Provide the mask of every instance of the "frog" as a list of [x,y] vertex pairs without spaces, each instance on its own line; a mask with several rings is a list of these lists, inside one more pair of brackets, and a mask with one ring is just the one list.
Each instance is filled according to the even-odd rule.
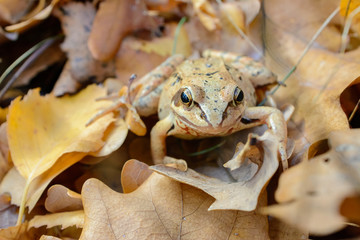
[[[226,136],[239,131],[261,125],[266,124],[269,130],[278,138],[278,151],[284,170],[288,167],[286,150],[287,138],[287,125],[282,112],[274,106],[256,106],[259,97],[256,93],[256,88],[277,84],[277,76],[262,64],[251,58],[233,53],[211,50],[205,50],[199,59],[187,59],[182,55],[176,55],[172,56],[146,75],[130,84],[128,91],[128,100],[140,116],[149,116],[158,113],[159,120],[152,129],[150,135],[150,140],[152,157],[155,164],[165,163],[170,160],[166,153],[166,137],[171,136],[187,140],[212,137]],[[236,163],[238,168],[244,160],[248,147],[244,147],[242,151],[236,151],[231,161]],[[255,138],[249,137],[246,146],[253,143]]]

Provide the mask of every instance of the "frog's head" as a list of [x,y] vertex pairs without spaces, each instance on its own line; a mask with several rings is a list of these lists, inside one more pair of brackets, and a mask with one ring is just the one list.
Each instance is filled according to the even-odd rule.
[[224,133],[230,129],[241,120],[241,116],[245,109],[249,94],[245,92],[244,86],[237,70],[227,65],[220,58],[209,58],[205,59],[200,59],[191,61],[187,61],[178,67],[176,76],[181,78],[181,86],[173,97],[171,106],[175,115],[186,124],[197,129],[202,128],[210,133]]

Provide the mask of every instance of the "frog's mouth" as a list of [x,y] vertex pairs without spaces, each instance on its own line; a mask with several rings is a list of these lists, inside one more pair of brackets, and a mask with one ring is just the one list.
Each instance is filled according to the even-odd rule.
[[211,135],[218,136],[231,134],[237,127],[241,122],[242,114],[238,114],[240,115],[232,122],[224,126],[223,127],[224,118],[219,125],[213,126],[206,118],[205,120],[208,124],[208,126],[200,126],[196,125],[184,117],[182,116],[178,116],[178,119],[189,128],[190,128],[194,131],[201,134],[202,135],[207,136]]

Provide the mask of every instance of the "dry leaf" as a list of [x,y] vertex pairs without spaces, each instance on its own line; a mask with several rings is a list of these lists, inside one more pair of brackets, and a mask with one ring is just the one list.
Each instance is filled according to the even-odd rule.
[[63,239],[52,236],[44,235],[43,234],[39,240],[63,240]]
[[[271,0],[263,3],[267,19],[266,26],[266,38],[265,43],[267,49],[271,49],[271,54],[281,54],[274,48],[279,40],[286,44],[286,41],[280,33],[271,33],[273,28],[290,33],[299,40],[305,41],[305,43],[309,42],[328,16],[339,6],[339,0],[319,0],[315,1],[309,0],[296,1],[276,0]],[[343,23],[343,19],[340,15],[336,15],[334,19],[328,24],[317,39],[315,44],[317,45],[334,52],[338,52],[340,48],[341,36],[341,26]],[[302,51],[305,48],[301,48]]]
[[[263,161],[262,165],[255,175],[249,180],[244,180],[233,183],[224,182],[220,180],[202,175],[190,169],[185,172],[169,167],[162,165],[156,165],[151,167],[151,169],[178,181],[191,185],[204,191],[215,198],[217,200],[210,206],[209,210],[234,209],[245,211],[251,211],[256,209],[258,198],[262,190],[278,168],[279,164],[277,154],[277,143],[274,137],[270,131],[266,131],[263,135],[256,138],[261,142],[264,153]],[[248,173],[243,171],[242,175],[246,175]],[[247,168],[243,169],[246,171]]]
[[216,12],[215,10],[208,0],[192,0],[193,8],[195,13],[199,18],[199,19],[205,28],[209,31],[213,31],[220,28],[220,21],[218,17],[216,16]]
[[[131,48],[143,51],[147,53],[155,53],[161,56],[168,57],[172,55],[173,48],[175,36],[175,32],[178,24],[172,23],[165,25],[165,30],[162,37],[153,39],[149,41],[132,39]],[[182,27],[181,27],[177,36],[177,43],[175,51],[175,54],[181,54],[187,57],[192,54],[192,50],[186,30]]]
[[213,199],[205,193],[190,186],[172,180],[158,174],[154,173],[134,192],[127,194],[122,194],[115,192],[96,179],[89,179],[83,186],[82,195],[84,204],[85,218],[84,228],[80,239],[143,239],[147,238],[166,239],[208,239],[210,235],[212,239],[236,239],[240,237],[244,239],[268,239],[267,232],[267,219],[263,216],[248,212],[234,211],[207,211]]
[[5,27],[5,30],[9,32],[21,32],[29,28],[40,21],[45,19],[49,17],[52,11],[56,5],[60,0],[52,0],[52,2],[45,8],[34,16],[22,22]]
[[[309,145],[320,140],[327,138],[331,131],[348,129],[349,125],[347,117],[341,107],[339,99],[340,95],[343,91],[352,81],[360,76],[360,66],[358,62],[350,60],[346,58],[347,52],[344,56],[322,49],[313,47],[306,54],[290,79],[286,80],[286,87],[282,87],[273,95],[279,104],[290,103],[295,106],[295,111],[288,125],[300,133],[293,136],[295,131],[289,130],[289,136],[296,140],[296,147],[294,153],[295,158],[300,159],[304,156]],[[303,10],[311,11],[303,7],[310,5],[314,8],[322,9],[323,13],[332,11],[337,7],[331,8],[336,1],[318,1],[312,5],[313,1],[309,1],[297,2],[294,7],[286,1],[276,0],[271,0],[265,5],[270,18],[273,22],[267,30],[267,34],[264,39],[268,44],[270,55],[273,59],[268,58],[271,68],[278,74],[280,79],[287,74],[283,67],[279,68],[279,64],[295,65],[306,46],[299,38],[296,34],[284,31],[282,27],[285,24],[289,25],[291,21],[284,21],[288,17],[281,15],[280,10],[290,7],[290,12],[295,9],[299,9],[300,13],[295,14],[296,19],[304,19],[303,22],[296,23],[293,27],[301,32],[301,28],[305,28],[310,20],[319,21],[319,16],[312,16],[315,14],[309,14],[309,18],[300,17],[298,14],[305,14]],[[276,4],[280,9],[273,8]],[[276,35],[276,40],[272,37]]]
[[71,71],[72,71],[71,66],[71,62],[67,61],[64,66],[62,71],[57,81],[56,82],[52,92],[56,96],[61,96],[67,93],[76,93],[76,92],[80,87],[81,86],[79,82],[72,76]]
[[17,22],[28,12],[32,5],[32,2],[27,0],[2,0],[0,3],[0,23],[3,27],[4,23],[15,23]]
[[106,142],[100,150],[90,154],[90,156],[97,157],[102,157],[107,156],[121,147],[121,146],[125,140],[128,133],[128,127],[124,120],[122,118],[118,117],[115,121],[115,122],[111,123],[107,130],[105,131],[103,139]]
[[151,175],[152,171],[150,170],[148,165],[142,162],[133,159],[126,162],[123,168],[121,175],[121,181],[124,194],[125,193],[130,193],[134,191]]
[[80,210],[83,209],[81,198],[81,195],[61,185],[52,185],[48,190],[47,197],[45,201],[45,209],[52,213],[70,211]]
[[42,226],[47,226],[45,227],[50,228],[56,226],[61,226],[62,230],[68,227],[75,226],[78,228],[82,228],[83,227],[84,219],[84,212],[83,210],[80,210],[76,211],[56,213],[40,216],[36,216],[29,221],[28,228],[29,229],[33,227],[38,228]]
[[[360,1],[358,0],[350,0],[352,1],[346,0],[341,0],[340,3],[340,14],[345,17],[346,13],[348,17],[351,12],[352,12],[358,7],[360,6]],[[358,36],[360,33],[360,15],[359,13],[355,15],[351,24],[351,29],[353,29],[357,34]],[[348,3],[350,3],[349,6],[348,8]]]
[[11,103],[7,120],[8,122],[8,138],[11,155],[14,164],[24,178],[34,179],[52,166],[58,158],[65,153],[78,152],[91,152],[96,151],[102,147],[104,143],[102,139],[104,132],[109,124],[113,121],[112,115],[110,114],[101,119],[101,123],[96,124],[86,127],[86,123],[98,109],[109,105],[109,103],[97,102],[96,99],[105,95],[106,89],[92,85],[73,97],[64,97],[59,99],[52,95],[41,97],[38,89],[30,91],[23,99],[17,98]]
[[23,223],[23,224],[16,226],[3,229],[0,229],[0,239],[9,240],[20,240],[18,239],[25,240],[32,240],[37,236],[31,235],[33,234],[27,231],[28,222]]
[[359,162],[360,146],[360,130],[354,130],[335,131],[330,134],[329,139],[329,143],[331,150],[308,161],[304,161],[285,172],[281,175],[278,188],[275,196],[279,204],[265,208],[264,213],[277,217],[284,221],[301,229],[317,235],[323,235],[332,233],[344,227],[348,221],[345,217],[340,214],[340,207],[344,199],[360,193],[358,187],[360,184],[359,172],[360,166]]
[[269,235],[271,240],[308,240],[308,234],[304,232],[299,231],[298,229],[283,222],[275,218],[270,218],[269,221]]
[[[105,131],[110,123],[114,120],[111,114],[106,115],[95,123],[88,127],[85,126],[86,122],[100,109],[107,106],[110,103],[98,102],[94,100],[106,94],[106,90],[100,87],[91,85],[77,95],[64,97],[60,99],[51,94],[43,97],[39,96],[39,90],[32,90],[21,101],[19,97],[13,101],[9,109],[8,119],[8,138],[11,155],[14,165],[24,179],[19,181],[25,184],[23,190],[25,198],[21,201],[20,206],[26,203],[27,206],[34,205],[46,186],[54,177],[67,168],[78,161],[90,152],[98,151],[104,144],[102,139]],[[8,190],[12,193],[11,182],[6,184],[3,180],[2,184],[8,186]],[[25,203],[30,197],[32,200]],[[27,196],[27,190],[31,192]],[[36,195],[31,191],[36,191]]]
[[157,27],[157,20],[153,17],[147,15],[146,7],[144,1],[126,0],[106,0],[102,2],[94,20],[93,28],[92,28],[88,43],[89,48],[94,58],[105,61],[113,58],[118,50],[124,37],[131,32],[140,29],[149,29]]
[[[134,43],[141,41],[136,38],[130,36],[125,38],[121,45],[121,47],[116,56],[116,76],[123,84],[128,85],[130,78],[132,74],[136,74],[137,78],[140,78],[148,73],[163,62],[168,57],[161,56],[155,53],[148,53],[141,51],[139,51],[133,48]],[[141,64],[137,63],[141,62]]]
[[55,44],[55,45],[48,48],[18,76],[16,80],[12,86],[15,87],[29,84],[30,80],[34,77],[40,72],[43,71],[50,66],[59,61],[64,60],[65,57],[63,52],[61,50],[58,45]]
[[[15,225],[18,217],[18,207],[14,205],[10,205],[10,196],[4,194],[0,197],[3,198],[4,198],[4,196],[9,199],[7,204],[2,204],[1,207],[2,208],[0,211],[0,229],[2,229],[10,227]],[[7,205],[9,206],[4,206]]]
[[101,82],[107,77],[113,75],[114,71],[114,62],[105,62],[99,61],[93,58],[88,48],[87,43],[90,33],[95,15],[95,9],[93,5],[88,2],[84,4],[79,2],[69,2],[69,3],[61,7],[61,11],[57,11],[56,14],[60,19],[64,33],[67,36],[61,46],[62,50],[66,52],[69,59],[71,74],[76,81],[83,82]]

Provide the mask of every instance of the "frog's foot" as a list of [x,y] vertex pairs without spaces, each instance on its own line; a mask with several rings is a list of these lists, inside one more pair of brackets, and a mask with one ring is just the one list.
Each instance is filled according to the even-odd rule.
[[256,144],[257,138],[256,140],[256,135],[250,133],[248,136],[248,139],[245,145],[241,142],[240,142],[237,144],[235,153],[231,160],[230,160],[223,165],[224,167],[229,168],[232,170],[238,169],[244,162],[246,157],[247,152],[251,149],[251,145],[252,145]]
[[172,157],[166,156],[165,156],[163,160],[164,164],[169,165],[178,169],[182,171],[187,171],[188,167],[186,161],[182,159],[177,159]]

